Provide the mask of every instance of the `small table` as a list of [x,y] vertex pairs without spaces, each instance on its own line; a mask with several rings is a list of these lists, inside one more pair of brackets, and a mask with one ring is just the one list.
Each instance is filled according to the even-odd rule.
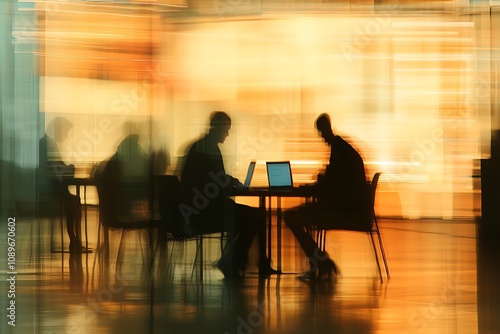
[[[268,222],[268,233],[266,243],[268,247],[268,257],[271,258],[272,252],[271,234],[272,230],[272,212],[271,201],[272,197],[277,197],[277,267],[277,271],[282,274],[281,265],[281,242],[282,244],[281,235],[282,221],[281,198],[284,197],[297,197],[308,198],[314,196],[315,194],[313,187],[309,186],[301,186],[286,189],[261,187],[244,189],[235,189],[230,195],[237,197],[259,197],[259,208],[264,211]],[[269,204],[266,210],[266,198],[269,198]]]

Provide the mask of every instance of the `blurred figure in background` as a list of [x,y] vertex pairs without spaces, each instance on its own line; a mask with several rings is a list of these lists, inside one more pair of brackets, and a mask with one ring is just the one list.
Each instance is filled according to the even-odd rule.
[[[155,196],[154,187],[155,159],[147,140],[150,128],[141,126],[137,123],[128,121],[123,124],[123,136],[113,155],[96,165],[91,173],[97,188],[99,199],[99,212],[101,225],[103,232],[104,267],[108,269],[110,250],[109,235],[108,230],[113,229],[144,231],[148,232],[149,237],[146,242],[148,246],[146,250],[148,260],[143,268],[148,274],[152,258],[151,248],[154,234],[161,226],[161,221],[159,213],[155,213],[154,206]],[[123,235],[118,248],[116,272],[120,271],[124,255],[123,248],[124,240]],[[158,168],[166,168],[166,164],[160,163]],[[144,133],[144,127],[148,132]]]
[[[111,157],[100,163],[92,174],[100,183],[104,192],[99,194],[99,196],[106,196],[106,202],[111,204],[111,212],[115,217],[121,221],[126,221],[147,219],[151,217],[152,209],[152,195],[154,156],[141,144],[143,136],[138,123],[128,121],[123,124],[123,138],[118,144],[115,152]],[[106,223],[110,223],[116,220],[107,218]]]
[[[69,120],[63,117],[55,117],[48,125],[45,134],[39,141],[39,175],[38,179],[41,209],[52,215],[63,214],[65,215],[67,231],[70,241],[69,249],[71,253],[82,253],[81,230],[81,205],[80,198],[72,194],[68,190],[68,180],[74,177],[75,168],[74,165],[68,165],[62,160],[58,146],[67,138],[69,130],[74,126]],[[60,209],[62,202],[63,213]]]
[[256,235],[259,234],[259,274],[265,276],[276,273],[271,267],[265,252],[265,216],[256,208],[235,203],[229,196],[234,188],[242,187],[241,182],[226,173],[222,155],[218,145],[223,143],[228,135],[231,125],[231,119],[225,112],[217,111],[210,114],[210,127],[207,134],[192,144],[185,159],[181,175],[181,200],[180,211],[188,229],[193,233],[229,232],[229,240],[218,263],[219,268],[226,278],[239,278],[241,273],[245,269],[250,247]]
[[309,259],[311,270],[298,278],[311,280],[329,278],[339,269],[326,253],[321,251],[315,241],[307,231],[307,227],[312,226],[321,229],[327,229],[334,224],[354,224],[369,221],[369,196],[363,160],[360,155],[351,145],[338,135],[333,133],[329,115],[321,114],[315,121],[316,128],[321,136],[331,149],[329,163],[324,174],[318,175],[317,183],[308,190],[318,198],[315,203],[298,206],[285,212],[285,222],[297,239]]

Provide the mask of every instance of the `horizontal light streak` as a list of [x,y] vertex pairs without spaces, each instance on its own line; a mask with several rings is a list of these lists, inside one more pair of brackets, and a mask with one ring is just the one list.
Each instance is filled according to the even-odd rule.
[[473,60],[473,55],[469,54],[462,54],[440,53],[425,53],[424,52],[420,53],[396,54],[393,57],[395,61],[443,61],[469,61]]
[[413,43],[417,42],[426,43],[461,43],[459,42],[466,43],[471,43],[474,41],[473,38],[465,37],[467,38],[461,37],[395,37],[397,38],[392,38],[392,41],[396,43]]
[[410,183],[429,183],[429,177],[428,175],[420,174],[398,174],[388,173],[385,173],[381,174],[380,179],[387,182],[396,183],[403,183],[401,182]]
[[[321,160],[289,160],[291,165],[294,166],[320,166],[325,165],[326,162]],[[279,159],[275,160],[256,160],[256,164],[261,165],[265,165],[267,161],[289,161],[286,159]]]
[[452,21],[454,22],[438,21],[413,21],[399,22],[395,21],[397,22],[392,22],[392,27],[397,28],[474,28],[474,22],[460,22]]
[[408,72],[412,73],[417,72],[417,73],[426,72],[432,72],[432,74],[441,74],[444,72],[455,72],[460,76],[464,73],[471,72],[469,73],[474,73],[474,70],[471,68],[459,68],[455,69],[451,68],[440,68],[424,67],[420,68],[395,68],[392,70],[396,73],[401,72],[399,73],[404,73]]

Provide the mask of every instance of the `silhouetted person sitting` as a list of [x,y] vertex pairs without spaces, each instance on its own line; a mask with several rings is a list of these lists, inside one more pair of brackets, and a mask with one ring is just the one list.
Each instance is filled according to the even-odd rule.
[[73,127],[71,122],[65,118],[61,117],[57,117],[48,124],[46,133],[39,141],[39,176],[38,180],[39,188],[40,200],[42,204],[41,210],[51,211],[52,213],[60,211],[56,209],[62,204],[66,222],[67,231],[70,241],[70,252],[75,253],[82,253],[82,244],[80,236],[81,232],[81,205],[80,198],[71,194],[68,189],[67,179],[74,178],[74,166],[66,164],[61,158],[57,144],[62,142],[67,138],[69,130]]
[[321,114],[316,120],[315,125],[320,134],[331,149],[329,164],[324,174],[318,176],[318,180],[311,192],[317,196],[317,202],[300,206],[286,211],[284,215],[286,223],[297,239],[309,259],[312,268],[305,274],[299,277],[303,279],[320,279],[332,277],[332,272],[337,272],[337,267],[327,254],[321,251],[311,235],[307,233],[306,228],[313,225],[318,228],[325,229],[342,224],[353,224],[366,221],[369,217],[369,194],[366,180],[364,164],[360,155],[352,146],[339,136],[334,134],[331,127],[330,117],[326,114]]
[[207,134],[190,146],[181,173],[181,203],[179,208],[183,219],[188,229],[193,233],[229,232],[229,240],[218,263],[219,268],[226,278],[239,278],[246,265],[249,249],[256,235],[259,234],[259,274],[265,276],[276,273],[271,267],[265,252],[265,216],[256,208],[236,203],[229,197],[233,188],[243,186],[239,181],[226,173],[221,152],[218,145],[224,142],[229,133],[231,125],[231,119],[226,113],[218,111],[210,114],[210,128]]
[[106,160],[100,163],[94,172],[94,176],[99,184],[100,191],[99,195],[108,204],[107,208],[111,216],[106,218],[106,224],[124,224],[147,220],[152,218],[152,187],[153,181],[152,177],[154,162],[154,157],[143,148],[140,142],[139,125],[127,121],[124,125],[124,137],[118,145],[114,154]]

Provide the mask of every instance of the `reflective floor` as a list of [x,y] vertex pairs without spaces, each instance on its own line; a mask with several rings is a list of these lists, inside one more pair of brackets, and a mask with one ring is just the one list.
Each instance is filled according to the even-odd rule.
[[[199,266],[193,266],[196,253],[196,241],[172,241],[163,249],[155,253],[153,264],[149,261],[147,235],[136,232],[128,232],[123,239],[123,258],[116,262],[120,233],[111,232],[109,265],[105,265],[97,250],[96,212],[90,208],[88,220],[89,246],[95,250],[79,259],[57,251],[60,246],[58,224],[46,221],[36,224],[28,219],[17,218],[16,327],[7,325],[2,315],[2,333],[219,333],[223,334],[246,333],[495,333],[491,318],[499,314],[498,302],[478,303],[478,278],[489,285],[496,280],[477,276],[476,227],[474,221],[412,220],[381,219],[380,223],[392,278],[381,284],[369,239],[365,234],[349,232],[334,232],[327,235],[327,250],[341,268],[341,275],[335,281],[310,284],[296,279],[296,274],[306,270],[306,260],[287,228],[283,228],[283,274],[260,280],[252,265],[241,283],[226,281],[212,264],[220,255],[219,238],[205,240],[203,282],[199,276]],[[477,330],[483,314],[487,317],[485,330]],[[499,271],[485,270],[486,276]],[[2,309],[6,312],[6,301],[2,301]]]

